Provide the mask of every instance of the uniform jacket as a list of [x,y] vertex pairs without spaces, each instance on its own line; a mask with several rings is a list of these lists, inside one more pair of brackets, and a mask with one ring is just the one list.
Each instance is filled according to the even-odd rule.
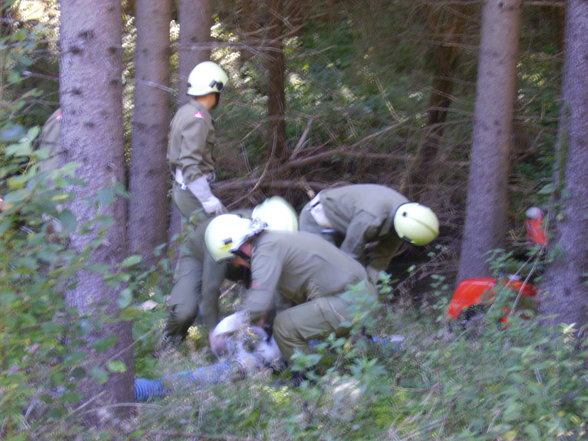
[[327,217],[333,227],[345,235],[345,239],[339,248],[356,259],[360,259],[368,242],[377,242],[370,263],[375,269],[385,270],[390,260],[401,245],[402,241],[395,232],[391,218],[398,207],[409,201],[403,195],[385,186],[374,184],[355,184],[320,191],[320,201]]
[[202,104],[195,100],[191,99],[188,103],[184,104],[176,113],[171,122],[167,159],[173,172],[177,169],[181,169],[185,183],[191,183],[201,176],[205,176],[214,173],[213,147],[215,142],[215,132],[214,125],[211,115]]
[[265,231],[255,241],[251,258],[251,274],[252,282],[245,301],[245,309],[255,316],[272,309],[276,292],[280,293],[295,304],[300,304],[318,297],[338,295],[344,293],[350,284],[356,284],[368,278],[367,273],[363,266],[328,242],[318,238],[314,234],[303,232],[289,232]]

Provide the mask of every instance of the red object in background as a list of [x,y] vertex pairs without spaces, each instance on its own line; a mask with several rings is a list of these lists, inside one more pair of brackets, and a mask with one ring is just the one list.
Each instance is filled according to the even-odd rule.
[[543,245],[547,245],[548,241],[547,233],[546,228],[544,221],[544,216],[543,212],[540,208],[536,207],[531,207],[526,211],[526,215],[528,218],[525,222],[525,226],[528,237],[530,241],[536,244]]
[[[478,278],[474,279],[466,279],[459,284],[450,302],[448,309],[448,315],[450,320],[457,319],[462,312],[464,312],[473,305],[488,303],[496,293],[494,289],[498,282],[496,278]],[[517,280],[504,280],[500,282],[517,293],[522,289],[522,297],[536,297],[537,291],[536,286]]]
[[533,243],[541,245],[547,245],[548,241],[547,236],[543,222],[543,218],[539,219],[528,219],[525,223],[525,227],[529,238]]

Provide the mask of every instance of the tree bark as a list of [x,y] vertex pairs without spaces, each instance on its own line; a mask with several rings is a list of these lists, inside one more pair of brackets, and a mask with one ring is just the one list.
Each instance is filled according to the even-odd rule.
[[452,102],[455,72],[455,68],[459,55],[463,29],[468,17],[473,12],[470,4],[457,4],[442,7],[432,6],[434,8],[431,19],[433,29],[432,38],[436,42],[433,55],[434,71],[431,87],[431,93],[427,112],[428,118],[424,139],[420,145],[410,166],[405,180],[402,185],[402,192],[414,200],[418,200],[420,195],[426,192],[426,187],[434,173],[435,162],[445,128],[444,124],[447,120],[448,110]]
[[268,83],[268,136],[270,152],[270,162],[278,163],[286,158],[286,135],[285,112],[286,108],[285,87],[285,60],[283,44],[284,32],[283,18],[284,10],[283,0],[267,0],[268,12],[269,16],[268,23],[268,40],[267,61]]
[[489,276],[491,272],[487,258],[490,251],[504,246],[507,218],[507,196],[512,130],[512,120],[515,96],[516,78],[516,67],[521,11],[521,0],[485,0],[483,8],[480,55],[479,57],[472,152],[468,183],[465,228],[462,242],[458,281],[469,278]]
[[159,0],[155,2],[148,0],[136,0],[136,19],[137,37],[135,59],[135,89],[131,163],[129,181],[130,192],[129,211],[129,243],[131,252],[142,255],[147,264],[154,264],[153,248],[167,241],[168,212],[169,202],[167,195],[170,179],[166,160],[167,138],[169,127],[168,87],[169,83],[169,28],[171,16],[172,0]]
[[[124,183],[122,100],[122,74],[121,3],[115,0],[94,0],[66,1],[61,1],[61,33],[60,37],[61,57],[60,83],[61,87],[60,99],[62,111],[61,142],[68,154],[67,161],[81,163],[76,175],[88,184],[75,187],[75,199],[69,207],[77,217],[79,228],[71,237],[71,247],[80,255],[97,240],[96,205],[100,214],[111,217],[115,222],[105,232],[104,241],[90,252],[88,264],[99,264],[111,269],[126,256],[127,247],[126,226],[126,203],[116,196],[111,204],[97,202],[97,192]],[[110,374],[107,382],[101,385],[89,377],[80,386],[85,395],[87,423],[100,426],[111,425],[130,416],[135,411],[133,406],[119,406],[134,401],[134,371],[130,322],[117,321],[117,289],[106,285],[101,274],[85,270],[78,274],[73,288],[65,294],[67,303],[78,311],[79,315],[95,326],[85,338],[86,368],[98,367],[104,369],[107,361],[118,360],[125,362],[127,372]],[[98,352],[91,348],[94,342],[112,336],[116,336],[116,344],[103,352]],[[100,319],[109,316],[108,320],[99,324]],[[92,226],[87,230],[82,227],[87,223]]]
[[179,0],[178,10],[178,14],[180,29],[178,53],[179,59],[179,68],[177,76],[178,85],[177,106],[179,107],[187,101],[187,80],[190,72],[196,64],[210,59],[210,31],[212,23],[212,8],[210,0]]
[[547,264],[540,311],[545,315],[553,316],[556,323],[575,323],[578,328],[588,323],[588,185],[588,118],[588,60],[586,56],[588,52],[588,3],[584,0],[570,0],[567,6],[564,69],[559,141],[557,155],[557,169],[554,181],[556,186],[554,213],[550,213],[550,217],[555,218],[554,233],[550,247],[551,261]]

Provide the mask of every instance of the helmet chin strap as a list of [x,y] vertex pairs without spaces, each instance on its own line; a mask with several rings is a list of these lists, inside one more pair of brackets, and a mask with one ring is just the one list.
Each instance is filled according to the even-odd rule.
[[251,262],[251,255],[245,252],[240,248],[232,252],[235,256],[239,257],[246,261],[246,262],[250,264]]

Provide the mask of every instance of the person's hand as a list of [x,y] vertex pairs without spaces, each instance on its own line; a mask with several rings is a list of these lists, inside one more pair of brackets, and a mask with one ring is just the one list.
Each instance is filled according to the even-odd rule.
[[247,326],[249,322],[248,315],[245,311],[239,311],[228,316],[221,320],[209,334],[209,341],[211,349],[217,356],[221,356],[227,353],[229,340],[231,335]]
[[204,210],[207,214],[218,215],[227,211],[219,199],[211,192],[209,184],[205,176],[201,176],[187,185],[192,193],[199,201],[202,205]]
[[208,214],[217,215],[221,214],[226,213],[226,209],[219,199],[214,196],[211,196],[206,200],[202,202],[202,207],[203,205],[204,211]]

